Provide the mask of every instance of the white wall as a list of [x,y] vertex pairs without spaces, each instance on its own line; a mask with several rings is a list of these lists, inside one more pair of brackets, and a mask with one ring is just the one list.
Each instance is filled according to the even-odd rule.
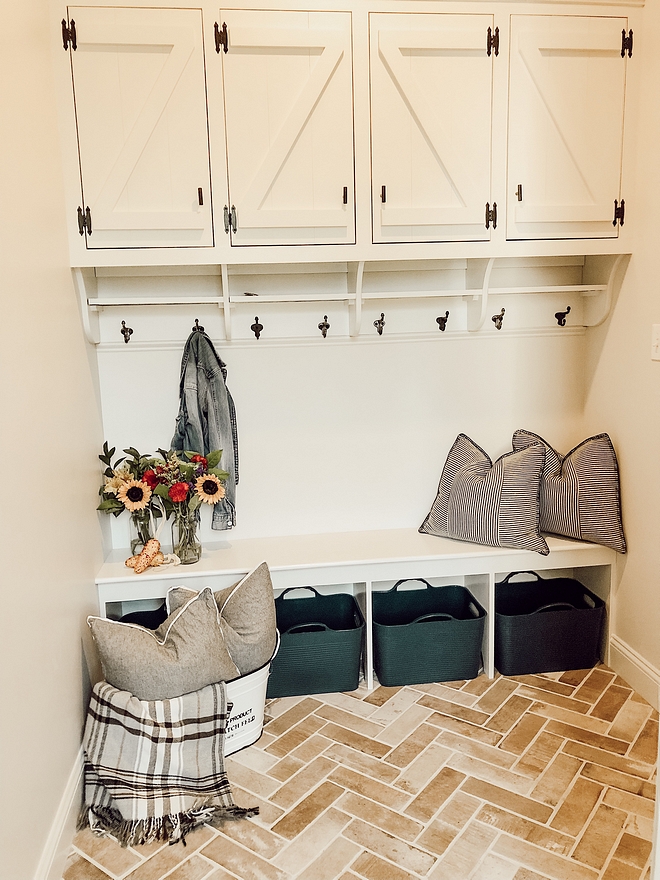
[[626,158],[631,172],[623,186],[631,195],[626,197],[627,217],[636,228],[634,252],[618,300],[610,320],[590,336],[585,413],[585,427],[588,432],[609,431],[617,450],[621,470],[624,525],[629,545],[628,556],[620,560],[612,629],[615,636],[650,665],[645,697],[657,701],[656,683],[660,680],[660,601],[660,553],[658,503],[660,496],[660,362],[651,362],[651,325],[660,322],[660,276],[658,272],[658,239],[657,208],[660,198],[660,105],[657,98],[657,85],[660,80],[660,58],[656,49],[660,31],[660,10],[657,4],[648,2],[642,14],[642,26],[636,30],[634,59],[639,90],[639,102],[630,102],[631,122],[638,127],[637,150]]
[[50,55],[49,14],[47,0],[33,0],[11,9],[12,29],[17,39],[5,40],[0,57],[0,304],[2,335],[0,353],[3,486],[0,519],[2,539],[2,634],[0,638],[0,876],[12,880],[32,878],[80,746],[84,694],[81,644],[84,616],[93,609],[94,573],[100,561],[99,528],[94,511],[98,481],[98,449],[101,435],[92,378],[71,283],[65,234],[61,168]]

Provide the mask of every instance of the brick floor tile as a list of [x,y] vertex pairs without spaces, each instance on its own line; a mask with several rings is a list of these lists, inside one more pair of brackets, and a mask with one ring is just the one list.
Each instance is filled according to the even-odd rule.
[[334,770],[337,765],[322,755],[313,760],[310,764],[304,765],[300,771],[271,795],[270,801],[281,807],[287,809],[306,794]]
[[594,706],[589,702],[582,701],[573,697],[569,697],[549,690],[526,685],[522,685],[517,692],[522,696],[526,697],[531,700],[555,706],[573,712],[585,715],[591,711]]
[[376,706],[381,706],[395,695],[400,689],[399,687],[389,687],[379,686],[370,694],[364,698],[363,702]]
[[419,704],[436,712],[444,714],[480,726],[489,720],[489,713],[480,711],[425,694],[419,701]]
[[491,745],[496,745],[501,741],[502,737],[499,733],[453,717],[435,711],[427,720],[427,724],[430,724]]
[[563,747],[564,752],[577,758],[597,764],[648,780],[655,769],[652,765],[646,764],[594,747],[568,740]]
[[547,721],[543,718],[537,715],[527,714],[520,718],[520,719],[499,744],[499,748],[515,755],[521,755],[528,747]]
[[603,786],[579,776],[576,780],[550,823],[551,827],[577,838],[597,803],[603,790]]
[[318,700],[309,697],[302,699],[289,709],[282,714],[270,721],[265,726],[265,730],[270,734],[276,736],[280,736],[288,730],[295,726],[303,719],[323,704]]
[[609,735],[618,739],[631,743],[635,741],[643,727],[649,719],[651,708],[647,703],[639,703],[631,699],[626,703],[618,714],[611,726],[609,731]]
[[654,819],[654,802],[647,798],[635,795],[616,789],[607,789],[604,796],[603,802],[609,805],[650,820]]
[[613,681],[615,677],[615,673],[602,667],[596,667],[589,674],[575,692],[575,698],[592,704],[596,702],[604,691]]
[[405,810],[406,814],[425,823],[431,819],[442,805],[461,784],[466,779],[466,775],[444,766],[438,773],[419,793]]
[[462,830],[462,828],[455,827],[438,820],[434,820],[418,838],[415,842],[421,847],[439,856],[442,855]]
[[648,720],[635,740],[629,753],[629,757],[635,760],[642,761],[654,766],[657,760],[658,748],[658,722],[653,720]]
[[596,764],[589,763],[584,766],[581,774],[586,777],[614,788],[620,789],[629,793],[654,800],[655,798],[655,785],[642,779],[607,768]]
[[583,728],[557,721],[548,721],[545,729],[549,733],[570,739],[610,751],[623,755],[628,751],[628,744],[624,741],[609,735],[601,735]]
[[[412,874],[395,865],[385,861],[372,853],[365,852],[356,859],[352,866],[359,875],[367,880],[415,880]],[[352,873],[348,876],[358,876]]]
[[314,715],[309,715],[294,726],[290,727],[280,736],[266,747],[265,751],[277,757],[281,758],[287,755],[303,743],[310,737],[316,734],[322,729],[328,726],[325,720]]
[[273,826],[273,831],[285,838],[291,840],[313,821],[329,806],[343,794],[343,788],[326,781],[313,791]]
[[323,735],[332,740],[343,744],[372,756],[382,758],[390,751],[390,746],[379,742],[371,738],[362,735],[333,723],[328,723],[323,729]]
[[571,670],[563,673],[558,680],[562,683],[565,683],[577,688],[591,672],[591,669],[586,669],[584,670]]
[[601,718],[608,721],[613,721],[630,696],[631,692],[628,688],[624,688],[612,683],[604,692],[594,707],[591,714],[595,717]]
[[548,806],[500,787],[481,780],[470,778],[466,779],[461,787],[461,791],[540,823],[545,823],[552,814],[552,809]]
[[466,706],[473,707],[479,698],[478,695],[469,693],[464,690],[455,690],[438,683],[428,683],[411,686],[414,690]]
[[586,732],[591,732],[595,735],[607,735],[610,728],[610,724],[602,719],[592,717],[591,715],[585,714],[554,705],[545,700],[535,702],[531,710],[532,711],[554,721],[574,726]]
[[[335,880],[343,869],[361,852],[361,848],[356,844],[341,837],[337,837],[304,871],[298,875],[298,880]],[[352,873],[341,875],[347,878],[357,876]]]
[[364,775],[344,766],[339,766],[329,775],[329,780],[356,793],[367,797],[392,809],[399,810],[411,799],[407,794],[368,776]]
[[614,853],[614,857],[622,861],[635,866],[641,869],[644,868],[651,853],[652,846],[651,842],[624,832]]
[[423,825],[416,821],[353,792],[346,792],[337,802],[337,808],[349,814],[381,829],[386,832],[409,842],[414,841],[423,829]]
[[[321,851],[325,851],[344,839],[339,836],[345,826],[351,821],[351,817],[331,806],[327,811],[309,825],[299,834],[272,860],[274,864],[292,876],[297,876],[300,871],[310,865],[318,856]],[[334,860],[337,874],[350,862],[350,858]],[[349,849],[353,851],[353,857],[359,852],[357,847],[349,845]]]
[[497,832],[492,829],[474,822],[465,829],[441,858],[435,868],[429,875],[429,880],[464,880],[474,871],[482,857],[497,836]]
[[529,778],[512,771],[500,768],[465,754],[455,752],[446,765],[465,774],[487,781],[520,794],[527,795],[533,783]]
[[438,820],[457,829],[462,829],[477,811],[481,805],[479,800],[459,790],[455,792],[438,814]]
[[598,874],[593,869],[557,855],[520,839],[503,834],[494,844],[493,849],[495,853],[511,860],[554,880],[597,880]]
[[[340,743],[332,742],[323,754],[327,758],[352,769],[386,783],[392,783],[399,775],[399,770],[371,756]],[[390,761],[391,755],[387,755],[385,760]],[[433,728],[433,732],[438,733]]]
[[558,804],[564,793],[570,786],[574,778],[579,772],[582,766],[580,760],[560,752],[552,761],[531,792],[532,797],[546,803],[554,806]]
[[476,820],[508,833],[515,837],[521,838],[558,854],[565,856],[569,854],[575,843],[573,838],[538,823],[511,813],[496,806],[487,804],[477,813]]
[[305,766],[306,762],[293,757],[292,755],[287,755],[276,763],[269,769],[265,771],[267,775],[281,782],[285,782],[292,776]]
[[86,828],[75,835],[73,845],[84,854],[88,856],[111,875],[122,875],[141,862],[141,858],[134,849],[119,847],[113,839],[106,837],[100,837],[92,833],[90,829]]
[[106,873],[88,861],[82,856],[73,850],[68,856],[64,868],[62,876],[64,880],[111,880],[111,875]]
[[477,709],[490,715],[497,711],[500,707],[516,690],[518,686],[516,682],[510,680],[502,677],[495,682],[492,687],[487,690],[475,705]]
[[529,674],[520,676],[510,677],[510,679],[524,685],[557,694],[565,696],[572,696],[575,690],[573,686],[566,684],[554,680],[539,674]]
[[514,766],[517,772],[536,778],[543,772],[562,746],[563,741],[560,736],[556,736],[544,730],[535,740]]
[[414,731],[401,743],[389,753],[385,759],[388,763],[400,768],[406,767],[435,739],[438,734],[437,728],[426,723],[421,725]]
[[406,768],[395,782],[394,786],[409,794],[417,794],[423,789],[452,755],[452,750],[433,742],[429,747]]
[[416,704],[412,704],[407,711],[398,716],[387,725],[381,732],[376,735],[376,739],[393,747],[397,746],[401,743],[423,723],[424,723],[432,712],[428,709]]
[[485,725],[487,727],[503,734],[508,732],[531,706],[532,701],[516,694],[514,694],[500,707]]
[[510,769],[517,757],[498,748],[466,738],[445,730],[435,741],[441,745],[491,764],[504,769]]
[[602,876],[603,880],[639,880],[641,873],[640,869],[636,867],[620,861],[613,857]]
[[242,880],[288,880],[287,874],[264,859],[223,837],[218,836],[202,850],[202,855],[224,868]]
[[[343,836],[362,846],[366,849],[380,857],[394,863],[405,870],[426,875],[436,861],[435,857],[365,822],[356,819],[343,831]],[[358,873],[363,873],[360,863],[360,858],[350,867]],[[391,880],[388,876],[383,880]]]
[[573,858],[598,870],[603,868],[611,851],[615,846],[617,838],[625,823],[626,817],[624,812],[601,803],[597,809],[579,841],[573,853]]
[[368,737],[375,738],[383,729],[383,725],[362,717],[353,713],[331,705],[323,705],[314,712],[315,716],[323,718],[327,721],[329,721]]

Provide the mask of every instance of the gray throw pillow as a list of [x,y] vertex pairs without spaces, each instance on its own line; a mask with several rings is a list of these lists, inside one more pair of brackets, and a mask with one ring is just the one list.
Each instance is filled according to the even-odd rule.
[[487,545],[532,550],[544,555],[549,554],[549,548],[540,533],[539,522],[539,504],[540,476],[545,458],[545,450],[542,444],[536,443],[518,452],[505,454],[493,463],[487,454],[466,435],[459,434],[449,453],[443,469],[436,498],[428,515],[419,529],[421,533],[453,538]]
[[[263,666],[271,660],[276,644],[276,618],[272,583],[267,563],[263,562],[235,585],[217,591],[214,595],[229,653],[242,674],[247,674]],[[171,612],[197,593],[185,587],[176,587],[169,590],[167,598],[168,608]]]
[[88,622],[98,649],[106,681],[120,690],[127,691],[143,701],[172,699],[220,681],[229,681],[239,676],[240,672],[230,656],[211,589],[207,588],[192,597],[166,619],[155,632],[138,625],[89,616]]
[[540,525],[543,532],[589,541],[609,547],[621,553],[627,552],[621,513],[619,472],[615,450],[607,433],[591,436],[562,456],[537,434],[524,430],[517,430],[513,436],[513,450],[521,450],[532,444],[542,443],[546,451],[545,464],[541,475],[540,506]]

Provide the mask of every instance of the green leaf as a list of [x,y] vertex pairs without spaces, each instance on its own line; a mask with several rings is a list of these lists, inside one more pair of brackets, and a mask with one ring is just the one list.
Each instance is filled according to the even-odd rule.
[[122,510],[124,509],[124,505],[118,500],[113,498],[102,501],[97,508],[97,510],[104,511],[112,511],[117,509]]
[[224,450],[216,450],[211,452],[206,456],[207,460],[207,464],[209,469],[214,468],[218,465],[221,459]]
[[229,476],[228,472],[225,471],[218,468],[212,468],[207,472],[217,477],[218,479],[223,480],[227,479]]
[[202,500],[199,495],[195,494],[190,498],[188,504],[189,510],[193,512],[201,506]]
[[194,465],[184,462],[182,462],[180,466],[181,473],[187,481],[194,475],[196,469]]
[[169,451],[166,451],[161,448],[156,449],[164,461],[167,461],[169,455]]
[[154,493],[163,498],[169,501],[168,487],[162,484],[157,484],[154,490]]
[[125,453],[131,456],[135,459],[139,461],[140,457],[140,453],[133,447],[129,447],[129,448],[123,450]]
[[184,449],[183,454],[189,459],[196,455],[201,455],[201,453],[193,451],[185,450]]

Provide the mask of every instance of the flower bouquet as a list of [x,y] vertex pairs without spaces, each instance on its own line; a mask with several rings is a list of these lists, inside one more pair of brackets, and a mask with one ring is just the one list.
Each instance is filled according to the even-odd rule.
[[155,520],[163,516],[163,512],[159,499],[154,495],[152,483],[147,475],[152,473],[155,462],[154,458],[141,455],[133,446],[122,451],[126,454],[112,463],[116,448],[109,449],[106,441],[103,446],[103,454],[99,455],[99,459],[105,466],[103,484],[98,492],[102,500],[96,509],[118,516],[126,509],[131,513],[131,535],[130,542],[132,555],[139,552],[154,535]]
[[184,565],[197,562],[201,555],[201,545],[197,537],[200,509],[203,503],[213,505],[225,497],[224,482],[228,476],[227,472],[217,467],[222,455],[222,450],[213,451],[204,456],[199,453],[187,451],[180,453],[158,449],[161,459],[152,459],[154,467],[144,472],[143,478],[156,496],[161,500],[167,518],[173,515],[173,552]]

